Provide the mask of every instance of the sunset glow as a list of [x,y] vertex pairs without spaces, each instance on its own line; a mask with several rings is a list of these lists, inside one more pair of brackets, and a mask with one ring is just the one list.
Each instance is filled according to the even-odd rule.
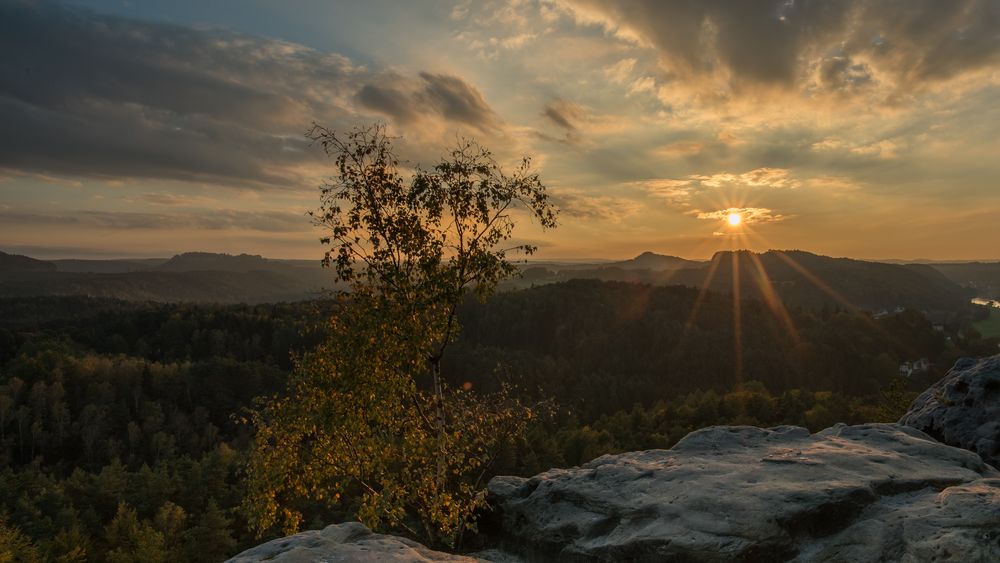
[[0,345],[0,461],[0,551],[25,561],[209,561],[409,559],[712,561],[941,559],[997,562],[1000,509],[996,420],[1000,397],[989,392],[1000,363],[1000,0],[0,0]]
[[[749,227],[778,248],[802,248],[823,254],[869,258],[1000,259],[992,212],[999,208],[1000,148],[1000,46],[995,2],[837,2],[680,2],[661,0],[516,0],[420,2],[310,2],[299,6],[222,0],[207,11],[201,3],[76,0],[69,2],[6,2],[0,8],[0,20],[24,33],[5,34],[0,43],[19,60],[0,71],[0,121],[5,124],[0,177],[0,237],[4,250],[45,258],[168,256],[183,251],[250,252],[272,257],[315,259],[319,235],[304,214],[315,208],[318,187],[332,166],[302,135],[313,121],[339,131],[374,122],[387,123],[406,166],[432,166],[460,137],[475,138],[509,168],[527,154],[561,213],[560,229],[547,236],[534,258],[628,258],[647,250],[701,260],[731,245],[715,232]],[[527,229],[527,242],[542,241],[542,231]]]

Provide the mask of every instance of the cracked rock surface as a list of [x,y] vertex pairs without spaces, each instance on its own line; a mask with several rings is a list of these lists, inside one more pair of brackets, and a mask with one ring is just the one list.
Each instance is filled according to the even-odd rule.
[[713,427],[693,432],[669,450],[654,450],[603,456],[580,467],[550,470],[531,478],[497,477],[489,483],[491,502],[497,510],[489,530],[498,546],[531,560],[588,561],[855,561],[1000,561],[1000,474],[972,452],[942,444],[911,428],[891,423],[851,426],[838,425],[813,435],[803,428]]
[[976,452],[988,463],[996,467],[1000,464],[1000,355],[979,359],[963,358],[939,381],[919,396],[899,422],[922,431],[944,443]]

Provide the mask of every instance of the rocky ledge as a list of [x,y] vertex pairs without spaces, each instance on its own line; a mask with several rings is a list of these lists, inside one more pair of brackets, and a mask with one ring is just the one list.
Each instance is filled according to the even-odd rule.
[[[899,424],[838,425],[812,435],[804,428],[711,427],[691,433],[670,450],[654,450],[603,456],[577,468],[551,470],[530,478],[497,477],[488,484],[493,513],[480,522],[489,550],[475,554],[480,560],[571,561],[849,561],[856,563],[883,561],[1000,561],[1000,473],[984,460],[996,463],[1000,438],[1000,355],[985,360],[961,360],[943,380],[922,395]],[[436,552],[407,539],[375,534],[355,522],[275,540],[239,555],[230,561],[245,563],[260,561],[471,561],[476,559]]]
[[604,456],[577,468],[549,471],[531,478],[498,477],[488,485],[498,520],[493,522],[497,544],[530,560],[589,561],[912,561],[1000,561],[1000,474],[971,452],[941,444],[919,431],[892,423],[854,426],[839,425],[813,435],[803,428],[713,427],[691,433],[670,450],[656,450]]

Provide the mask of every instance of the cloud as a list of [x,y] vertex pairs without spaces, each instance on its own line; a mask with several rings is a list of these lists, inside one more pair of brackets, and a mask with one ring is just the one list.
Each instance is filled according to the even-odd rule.
[[497,44],[504,49],[517,49],[522,47],[534,39],[537,36],[527,33],[518,34],[499,39],[497,40]]
[[708,220],[727,221],[731,214],[739,214],[742,224],[753,224],[779,222],[784,220],[788,217],[775,213],[773,209],[754,207],[744,207],[736,208],[731,208],[709,211],[693,210],[689,213],[699,219]]
[[829,91],[837,91],[847,93],[852,93],[874,84],[873,72],[870,66],[864,63],[855,63],[847,55],[833,55],[814,62],[816,84],[822,89]]
[[724,0],[566,0],[580,23],[598,22],[617,35],[657,51],[665,77],[675,82],[666,88],[695,87],[704,99],[724,100],[761,87],[843,93],[878,84],[886,88],[885,96],[903,95],[927,85],[1000,63],[1000,10],[993,0],[832,0],[828,1]]
[[872,156],[885,159],[890,159],[896,157],[897,145],[893,141],[886,139],[865,145],[857,146],[851,149],[851,153],[864,156]]
[[479,91],[458,77],[450,75],[423,72],[419,74],[425,83],[425,98],[433,106],[446,118],[455,121],[468,124],[481,130],[487,130],[497,127],[497,116],[485,101]]
[[700,154],[706,149],[706,143],[698,141],[678,141],[661,147],[655,150],[656,154],[674,158],[679,157],[685,157]]
[[712,189],[725,187],[791,189],[800,187],[803,183],[791,174],[790,169],[762,167],[746,171],[738,174],[726,172],[711,174],[696,174],[677,179],[658,179],[642,181],[635,184],[655,196],[671,199],[678,199],[706,189]]
[[6,244],[0,247],[0,251],[12,254],[20,254],[43,260],[54,259],[64,259],[69,256],[75,259],[112,259],[135,258],[150,258],[150,252],[146,251],[134,252],[124,251],[120,249],[105,249],[81,246],[39,245]]
[[643,190],[652,196],[666,200],[671,204],[680,207],[686,207],[690,206],[691,197],[700,190],[700,186],[692,180],[678,179],[654,179],[628,183],[628,186]]
[[0,168],[0,183],[17,179],[28,179],[43,182],[49,185],[55,185],[73,188],[81,188],[83,183],[78,180],[61,176],[55,176],[42,173],[28,172],[17,170]]
[[577,191],[565,189],[551,192],[550,199],[560,210],[561,214],[579,219],[590,220],[601,220],[617,224],[627,217],[637,213],[641,207],[637,202],[619,197],[586,195]]
[[203,183],[273,188],[299,187],[311,183],[322,157],[319,151],[309,150],[302,133],[315,120],[341,129],[373,119],[372,111],[405,123],[419,116],[440,124],[469,125],[483,131],[497,128],[500,121],[475,87],[454,75],[423,73],[411,77],[356,65],[348,58],[292,43],[215,29],[203,29],[134,20],[43,2],[7,2],[0,4],[0,51],[18,54],[0,61],[0,121],[5,129],[0,139],[0,167],[26,172],[112,179],[153,178]]
[[[516,34],[504,37],[490,37],[487,39],[469,39],[467,42],[467,47],[478,54],[481,58],[494,61],[500,58],[505,51],[513,51],[521,49],[529,43],[537,39],[537,35],[532,33],[516,33]],[[467,33],[459,33],[458,37],[467,39],[472,35]]]
[[416,107],[417,102],[414,95],[406,93],[392,86],[384,86],[370,83],[364,85],[357,93],[356,98],[362,105],[372,110],[393,118],[402,123],[409,123],[415,120],[419,114]]
[[211,230],[245,230],[272,233],[297,233],[309,231],[310,220],[302,213],[267,211],[249,211],[214,209],[174,214],[116,211],[92,211],[88,210],[60,213],[40,213],[6,210],[0,211],[0,221],[6,224],[49,225],[61,228],[78,227],[123,230],[175,230],[188,229]]
[[655,91],[656,87],[656,80],[648,76],[643,76],[633,81],[629,88],[629,94],[634,94],[649,93]]
[[579,122],[585,118],[585,111],[582,107],[575,103],[564,99],[558,99],[546,105],[543,111],[543,115],[556,125],[567,130],[572,131],[576,130]]
[[604,70],[605,75],[614,82],[619,84],[623,84],[628,81],[636,65],[637,61],[635,58],[627,58],[621,60]]
[[898,143],[890,139],[884,139],[873,141],[850,142],[838,137],[829,137],[813,143],[809,146],[813,152],[824,153],[845,153],[862,157],[884,159],[892,159],[897,157],[899,147]]
[[159,205],[186,205],[191,203],[192,199],[186,196],[176,194],[168,192],[151,192],[143,195],[142,198],[147,202]]
[[358,92],[355,99],[363,106],[405,124],[432,116],[468,125],[482,132],[497,131],[501,126],[500,120],[484,99],[478,89],[457,76],[444,74],[420,73],[418,78],[411,78],[392,72],[385,72],[372,82],[366,83]]

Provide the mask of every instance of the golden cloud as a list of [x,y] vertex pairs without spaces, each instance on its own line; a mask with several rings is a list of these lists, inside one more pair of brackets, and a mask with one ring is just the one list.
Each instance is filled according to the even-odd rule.
[[787,216],[776,213],[772,209],[757,207],[733,207],[712,211],[694,210],[688,213],[695,216],[699,219],[725,221],[733,214],[739,215],[740,219],[743,224],[751,224],[779,222],[785,220]]

